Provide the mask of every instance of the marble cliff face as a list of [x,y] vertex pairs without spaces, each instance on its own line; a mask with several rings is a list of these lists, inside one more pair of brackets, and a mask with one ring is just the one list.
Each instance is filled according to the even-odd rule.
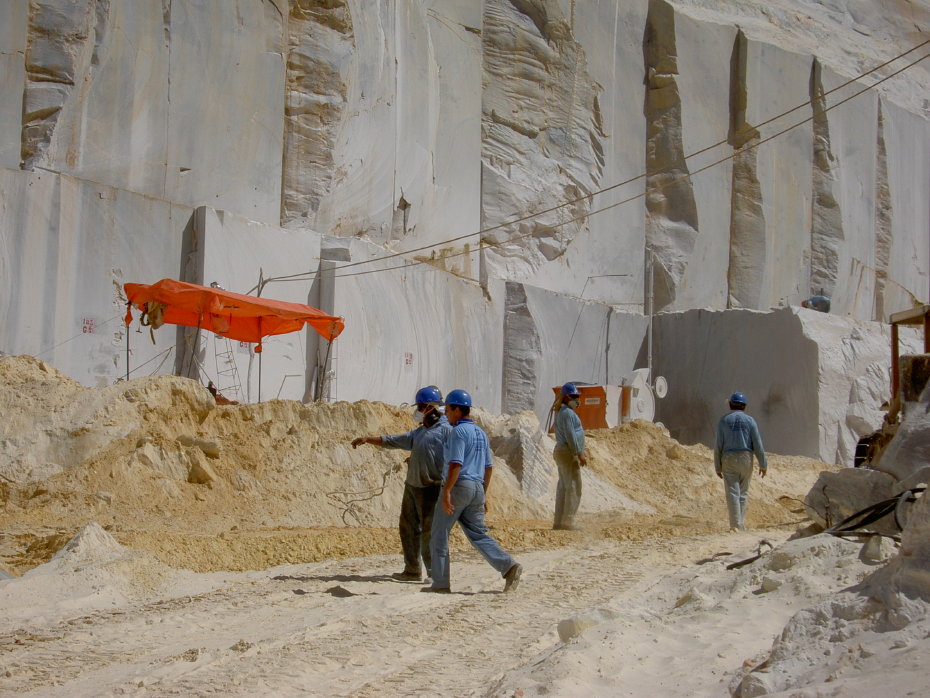
[[[912,52],[864,77],[859,76],[921,43],[930,24],[928,2],[825,1],[644,0],[580,3],[568,0],[229,0],[9,0],[0,6],[0,293],[0,351],[39,354],[86,383],[110,383],[124,370],[121,283],[175,276],[248,293],[270,278],[265,295],[317,305],[346,316],[348,331],[329,353],[311,336],[283,338],[264,355],[266,382],[279,397],[405,400],[421,382],[470,388],[493,410],[543,409],[550,388],[566,378],[615,383],[644,360],[645,312],[788,308],[821,291],[832,298],[832,313],[868,324],[927,297],[930,248],[929,72],[922,62],[888,77],[923,54]],[[220,353],[210,342],[163,330],[155,345],[133,348],[139,364],[175,347],[163,369],[194,373],[188,350],[202,362]],[[234,346],[243,397],[257,399],[253,355]],[[672,370],[687,359],[668,336],[665,355],[657,347],[656,368]],[[736,358],[718,353],[720,367],[704,369],[724,381]]]

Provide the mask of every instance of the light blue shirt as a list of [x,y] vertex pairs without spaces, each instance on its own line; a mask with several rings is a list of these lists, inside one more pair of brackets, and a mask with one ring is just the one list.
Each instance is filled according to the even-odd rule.
[[714,454],[715,469],[717,473],[721,472],[721,457],[723,453],[739,451],[750,451],[754,453],[757,459],[761,470],[767,470],[767,463],[762,441],[756,422],[752,417],[741,410],[734,410],[722,417],[718,424]]
[[450,463],[460,463],[459,479],[472,480],[484,483],[485,469],[492,467],[492,457],[488,438],[484,431],[474,423],[472,419],[462,418],[453,427],[444,445],[443,481],[447,478]]
[[418,488],[439,483],[444,465],[443,443],[452,429],[446,417],[442,416],[437,422],[430,427],[422,425],[404,434],[381,436],[382,446],[406,450],[411,452],[407,471],[406,484]]
[[556,447],[565,446],[571,451],[572,455],[578,455],[584,450],[585,442],[584,430],[580,418],[568,405],[563,404],[557,413],[555,419],[555,430]]

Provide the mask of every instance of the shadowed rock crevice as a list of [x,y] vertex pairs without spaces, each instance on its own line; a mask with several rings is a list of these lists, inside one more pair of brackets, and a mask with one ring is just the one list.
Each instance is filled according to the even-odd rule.
[[746,119],[747,103],[747,39],[741,30],[737,35],[731,57],[731,70],[730,109],[731,119],[728,143],[738,151],[733,160],[728,279],[728,307],[758,308],[761,301],[761,281],[766,259],[766,225],[762,203],[762,190],[757,174],[758,162],[757,149],[750,146],[760,141],[760,134]]
[[351,13],[347,3],[340,0],[292,0],[288,25],[288,36],[282,202],[282,223],[302,217],[311,217],[318,211],[321,201],[332,192],[337,173],[333,157],[336,141],[347,104],[348,86],[344,76],[346,63],[350,61],[355,48]]
[[890,263],[893,237],[892,228],[892,219],[893,215],[891,194],[889,184],[883,103],[879,99],[878,110],[876,164],[875,219],[874,254],[875,266],[875,283],[872,320],[882,321],[886,318],[885,303],[885,293],[888,280],[888,270]]
[[[21,160],[24,169],[33,169],[49,149],[62,109],[79,82],[99,59],[99,47],[105,27],[110,0],[76,0],[72,3],[55,5],[30,3],[27,43],[25,59],[26,81],[24,90],[21,143]],[[73,166],[73,156],[69,155],[69,165]],[[82,89],[88,89],[86,80]]]
[[535,320],[529,307],[524,286],[520,283],[508,282],[505,286],[506,293],[503,337],[504,349],[502,371],[502,413],[512,414],[522,411],[535,404],[538,362],[542,352],[541,343]]
[[643,41],[644,64],[646,72],[644,110],[646,125],[646,190],[646,246],[652,250],[654,305],[658,312],[673,303],[699,233],[698,215],[690,173],[685,158],[681,100],[677,83],[678,72],[674,9],[665,0],[653,0],[649,6]]
[[812,210],[810,286],[809,291],[812,296],[821,293],[833,298],[838,276],[839,252],[845,241],[841,208],[834,191],[836,180],[834,170],[838,162],[832,151],[828,116],[825,110],[827,106],[822,79],[822,65],[816,58],[812,63],[810,83],[810,96],[813,115]]
[[[482,108],[483,220],[499,222],[524,211],[540,211],[580,197],[598,189],[604,166],[605,135],[597,96],[602,88],[588,73],[586,55],[572,33],[570,21],[556,0],[488,0],[484,6],[483,51],[485,82]],[[590,209],[589,199],[575,204],[487,234],[482,241],[492,247],[484,252],[487,271],[493,275],[525,281],[537,268],[562,256],[576,235],[587,228],[585,215]]]

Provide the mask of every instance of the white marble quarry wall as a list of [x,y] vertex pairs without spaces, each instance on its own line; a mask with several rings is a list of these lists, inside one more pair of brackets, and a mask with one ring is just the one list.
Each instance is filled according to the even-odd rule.
[[28,17],[28,0],[8,0],[0,5],[0,96],[0,167],[16,169],[20,163],[20,136],[22,125],[22,89],[25,79],[25,52]]
[[[836,71],[810,53],[817,45],[767,34],[759,16],[734,4],[651,0],[576,4],[565,0],[462,2],[458,0],[379,2],[375,0],[319,0],[141,3],[126,0],[11,0],[4,4],[0,34],[0,158],[9,166],[44,167],[192,206],[205,204],[274,225],[280,221],[338,236],[362,235],[393,250],[413,250],[464,277],[512,279],[637,311],[643,306],[645,249],[655,252],[655,293],[659,308],[743,306],[764,309],[834,285],[839,311],[874,320],[928,291],[926,246],[927,210],[911,192],[925,190],[930,177],[913,144],[927,140],[927,120],[885,100],[869,135],[876,95],[865,96],[743,155],[643,198],[643,172],[655,164],[671,168],[647,178],[655,187],[699,169],[717,155],[765,136],[813,109],[811,105],[755,133],[755,125],[785,108],[802,105],[855,70],[875,64],[865,55]],[[572,206],[486,233],[482,270],[478,252],[478,230],[575,198]],[[730,143],[691,160],[684,156],[726,138]],[[898,32],[904,25],[882,14],[867,17]],[[771,31],[785,30],[783,12],[767,14]],[[895,99],[907,100],[906,77],[895,83]],[[823,53],[836,62],[835,47],[823,44]]]
[[[727,271],[730,261],[728,240],[731,214],[732,162],[724,159],[733,151],[729,142],[731,77],[730,64],[738,31],[735,26],[698,21],[684,14],[668,12],[666,4],[655,3],[654,23],[665,28],[654,30],[653,67],[647,66],[647,94],[658,93],[651,101],[647,95],[647,108],[655,120],[656,128],[650,131],[648,169],[663,168],[664,172],[649,179],[656,191],[647,198],[647,244],[655,257],[653,270],[655,308],[677,309],[727,306]],[[682,180],[664,188],[669,180]]]
[[884,290],[882,304],[887,314],[907,309],[918,303],[926,303],[930,292],[930,196],[926,195],[930,187],[930,159],[927,155],[926,143],[930,137],[930,122],[914,114],[883,100],[881,106],[881,126],[886,155],[886,166],[889,194],[890,240],[886,240],[887,270],[884,276]]
[[[148,282],[180,273],[181,244],[193,212],[190,208],[63,175],[3,169],[0,173],[0,286],[4,298],[0,306],[0,351],[9,354],[29,354],[42,359],[86,385],[105,386],[126,375],[125,296],[121,285],[126,282]],[[136,334],[132,326],[130,368],[134,377],[156,371],[160,366],[149,360],[173,348],[174,335],[153,347],[147,333]]]
[[[747,412],[757,418],[766,452],[807,456],[842,465],[851,465],[857,440],[882,425],[881,405],[889,398],[890,328],[884,323],[868,323],[794,307],[764,312],[741,310],[719,311],[695,310],[656,316],[654,370],[668,379],[669,395],[658,403],[657,418],[670,428],[672,436],[685,443],[713,444],[718,419],[728,411],[727,400],[733,391],[745,392],[749,401]],[[902,346],[914,350],[919,339],[913,332],[902,332]]]
[[[832,162],[829,177],[823,181],[831,183],[837,209],[841,209],[841,226],[823,226],[821,239],[828,254],[813,260],[811,293],[824,287],[831,300],[831,312],[859,318],[886,321],[890,314],[909,308],[927,298],[930,273],[930,201],[921,193],[930,177],[930,164],[921,149],[913,147],[930,133],[930,125],[923,119],[871,94],[865,94],[829,113]],[[835,99],[839,99],[862,86],[854,85],[837,92]],[[870,193],[868,172],[874,177]],[[839,76],[831,76],[830,82],[840,81]],[[929,231],[920,236],[914,231]]]
[[619,385],[641,359],[647,321],[642,315],[622,312],[602,303],[584,300],[515,282],[507,282],[503,334],[502,412],[513,414],[529,409],[535,412],[541,423],[545,425],[554,397],[553,388],[571,380],[590,384]]
[[[736,160],[745,160],[745,167],[734,167],[734,210],[739,200],[747,204],[738,208],[745,220],[736,212],[731,223],[729,284],[730,306],[764,309],[796,298],[806,290],[809,265],[805,252],[809,247],[811,223],[811,190],[812,130],[810,124],[803,125],[767,142],[762,139],[794,122],[788,116],[759,129],[759,139],[748,137],[747,143],[759,142],[758,146]],[[746,126],[760,123],[805,102],[809,97],[811,57],[786,51],[776,46],[747,38],[745,45]]]
[[[644,158],[642,92],[643,57],[642,46],[646,1],[588,4],[582,13],[573,4],[549,0],[534,3],[491,0],[485,2],[483,38],[486,85],[483,95],[482,174],[482,226],[489,230],[483,234],[485,275],[527,283],[560,292],[597,299],[634,310],[642,309],[643,210],[641,203],[618,206],[588,218],[589,214],[642,194],[644,183],[636,177],[642,173]],[[538,212],[572,201],[569,205],[525,221],[499,226],[530,212]],[[629,184],[595,196],[594,191],[634,178]]]
[[400,251],[434,246],[422,254],[435,259],[435,264],[469,278],[478,279],[477,232],[480,226],[481,4],[449,0],[381,2],[377,0],[319,3],[301,0],[290,4],[289,47],[283,219],[289,227],[309,227],[334,236],[362,236]]
[[282,36],[284,19],[275,2],[173,0],[167,3],[126,0],[40,0],[29,4],[25,52],[25,80],[17,91],[22,97],[22,158],[26,167],[48,169],[193,206],[204,204],[230,209],[254,219],[274,223],[279,222],[284,72]]
[[[715,159],[816,113],[820,93],[878,62],[865,52],[837,67],[829,30],[809,21],[786,24],[818,34],[821,47],[765,33],[792,17],[757,6],[746,24],[720,13],[751,4],[730,2],[462,0],[215,0],[10,0],[0,4],[0,160],[4,172],[0,290],[4,291],[1,351],[52,352],[58,367],[91,384],[118,378],[121,367],[94,324],[109,318],[119,282],[185,275],[195,233],[210,234],[210,245],[198,247],[200,278],[234,288],[260,268],[285,275],[395,253],[375,275],[353,276],[354,268],[300,288],[294,299],[340,309],[354,318],[353,330],[335,345],[332,398],[402,400],[424,380],[475,388],[484,407],[548,406],[550,385],[589,372],[597,383],[640,352],[643,307],[645,253],[653,252],[657,306],[672,310],[733,305],[762,310],[832,288],[834,314],[875,320],[927,298],[930,272],[930,162],[926,157],[930,128],[910,72],[896,82],[893,95],[866,94],[773,141],[644,199],[646,168],[670,165],[667,175],[649,175],[653,185],[695,172]],[[869,385],[860,401],[835,398],[821,435],[812,440],[802,406],[800,428],[774,425],[772,434],[799,434],[797,450],[845,459],[851,434],[871,419]],[[307,396],[320,349],[308,340],[265,355],[262,397]],[[130,337],[138,371],[154,370],[176,340],[162,329],[155,347],[142,335]],[[773,328],[760,327],[759,352],[778,344],[775,330],[788,325],[807,355],[807,336],[776,312]],[[570,200],[573,206],[484,234],[479,254],[479,230]],[[655,349],[679,357],[698,347],[682,329]],[[86,296],[95,337],[74,338],[71,324]],[[628,328],[611,344],[620,357],[600,348],[605,317]],[[775,357],[773,370],[786,385],[797,375],[786,358]],[[204,231],[190,227],[193,206],[206,206]],[[564,331],[578,319],[576,338],[565,359]],[[803,108],[764,128],[758,123],[799,104]],[[685,156],[724,139],[728,143],[691,160]],[[407,266],[412,258],[426,258],[435,268]],[[684,432],[698,418],[684,411]],[[824,96],[827,107],[844,95]],[[32,173],[15,172],[23,160]]]
[[[876,297],[875,274],[867,272],[876,268],[876,250],[879,237],[877,202],[880,197],[878,171],[878,95],[873,92],[863,94],[848,102],[842,103],[865,86],[857,82],[842,87],[849,79],[822,66],[816,59],[813,65],[812,84],[814,148],[812,176],[813,188],[809,286],[801,289],[803,298],[790,299],[793,304],[818,293],[831,297],[831,313],[875,320],[888,319],[874,307]],[[840,282],[853,279],[857,280],[854,286]]]
[[[641,176],[647,146],[643,141],[645,126],[642,104],[643,35],[647,6],[643,0],[631,0],[615,3],[588,3],[584,12],[578,12],[578,3],[562,1],[562,6],[571,18],[574,33],[585,52],[586,71],[600,89],[597,99],[599,129],[604,133],[597,160],[603,160],[599,191],[590,198],[590,217],[586,220],[587,232],[579,236],[565,255],[565,270],[553,268],[531,284],[601,301],[628,312],[641,312],[643,300],[644,209],[641,205],[621,202],[644,194],[644,182]],[[485,224],[493,222],[486,215]],[[627,184],[614,186],[635,178]]]
[[332,400],[377,400],[395,404],[412,401],[417,388],[435,383],[444,394],[455,387],[470,391],[475,404],[493,413],[500,413],[500,401],[504,284],[492,281],[485,290],[475,282],[436,270],[426,263],[397,268],[397,259],[346,266],[378,255],[378,249],[361,241],[327,238],[323,242],[324,254],[334,261],[333,313],[345,318],[346,328],[334,345],[333,369],[334,376],[329,395]]

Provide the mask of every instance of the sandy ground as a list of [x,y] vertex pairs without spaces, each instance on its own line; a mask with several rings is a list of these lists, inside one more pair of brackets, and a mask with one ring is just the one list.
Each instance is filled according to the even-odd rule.
[[[784,553],[785,529],[636,541],[578,537],[566,547],[519,550],[518,557],[527,570],[517,590],[504,595],[499,576],[471,551],[454,556],[452,595],[422,595],[419,584],[396,582],[387,573],[399,569],[400,555],[335,560],[235,573],[193,573],[170,569],[147,555],[125,549],[93,524],[82,533],[75,549],[0,588],[4,611],[0,692],[4,695],[82,696],[113,695],[335,695],[358,696],[403,695],[510,696],[537,695],[724,696],[732,684],[764,660],[779,632],[794,614],[865,578],[875,567],[858,560],[860,545],[824,535],[796,541],[793,556]],[[926,639],[921,644],[899,648],[912,652],[911,679],[924,686],[921,652],[930,648]],[[761,548],[764,556],[749,566],[727,571],[726,564],[751,557]],[[864,695],[843,691],[792,695]],[[761,539],[782,551],[779,559]]]
[[[387,574],[400,568],[400,556],[379,556],[279,567],[244,573],[179,574],[148,558],[129,563],[66,563],[33,584],[69,603],[40,608],[35,597],[22,606],[13,631],[0,634],[4,657],[0,693],[57,696],[117,694],[192,695],[462,695],[509,694],[523,683],[506,675],[561,647],[557,624],[610,601],[642,603],[672,584],[666,577],[686,563],[728,552],[746,558],[758,541],[758,532],[649,541],[585,540],[581,533],[570,547],[519,551],[526,573],[517,591],[503,595],[501,578],[471,551],[453,560],[455,594],[442,596],[419,594],[420,584],[396,582]],[[648,695],[648,685],[666,695],[721,695],[730,669],[770,646],[771,634],[757,631],[737,643],[728,637],[705,665],[706,647],[693,647],[682,656],[673,634],[658,642],[656,633],[627,644],[647,643],[646,657],[618,653],[615,660],[637,664],[631,695]],[[773,631],[788,621],[790,606],[767,615]],[[146,589],[136,600],[117,590]],[[784,539],[785,532],[767,532],[768,539]],[[5,602],[17,594],[6,588]]]
[[[863,544],[823,535],[787,540],[808,522],[802,501],[826,463],[770,454],[770,476],[753,481],[747,532],[728,534],[724,501],[708,448],[678,444],[656,425],[640,422],[588,433],[590,467],[584,472],[583,532],[551,530],[554,476],[550,441],[529,413],[508,417],[477,414],[491,436],[496,458],[488,519],[493,533],[526,567],[520,587],[504,595],[502,579],[454,532],[451,595],[421,594],[420,584],[396,582],[389,575],[402,567],[396,521],[403,481],[404,452],[347,445],[357,435],[401,432],[413,427],[408,409],[375,403],[307,405],[285,401],[219,408],[201,385],[170,376],[102,388],[84,388],[29,356],[0,358],[0,488],[0,695],[83,696],[115,695],[334,696],[432,695],[481,696],[588,695],[671,696],[775,695],[793,685],[792,697],[862,695],[856,687],[885,687],[893,674],[896,695],[925,695],[922,657],[930,648],[928,614],[915,600],[893,610],[870,580],[897,551],[889,543],[865,556]],[[759,554],[757,561],[728,571],[727,564]]]

